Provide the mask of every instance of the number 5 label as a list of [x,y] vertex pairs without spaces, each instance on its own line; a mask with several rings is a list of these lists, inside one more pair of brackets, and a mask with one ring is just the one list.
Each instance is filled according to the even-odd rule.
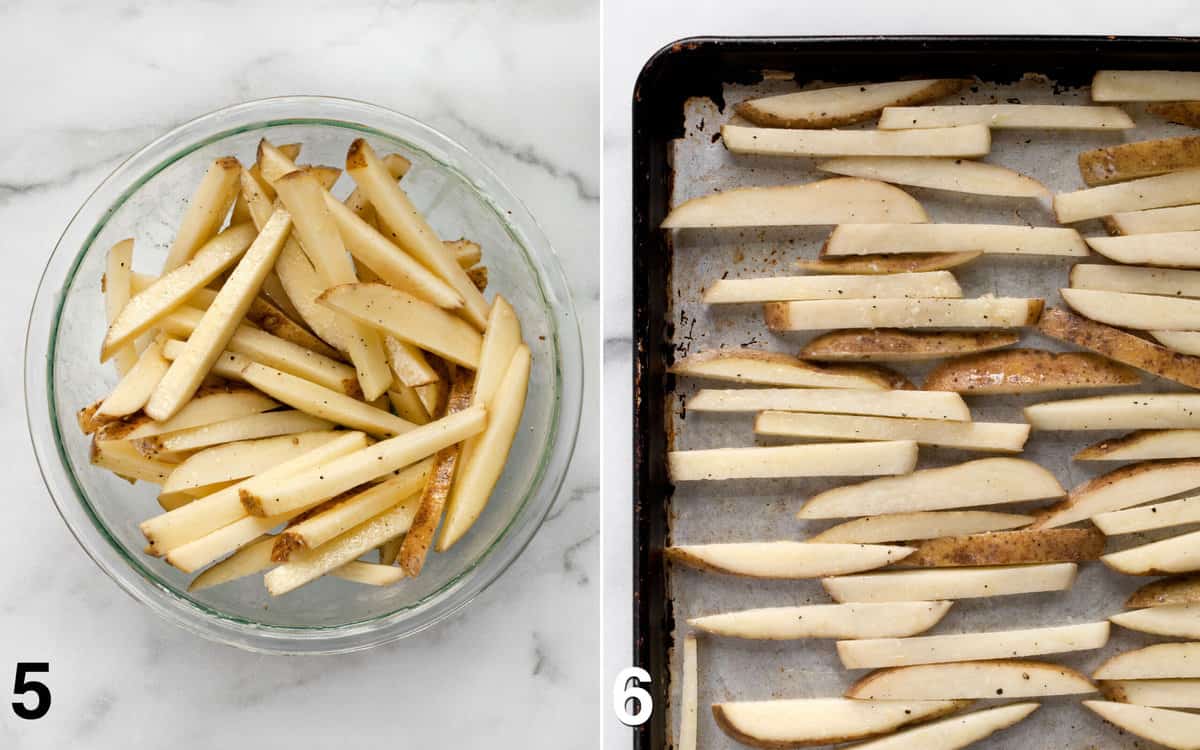
[[32,693],[36,700],[31,704],[21,701],[12,701],[12,708],[17,717],[27,720],[34,720],[39,719],[46,715],[50,709],[51,703],[51,692],[46,684],[38,680],[28,679],[29,674],[49,673],[49,662],[21,662],[16,665],[13,691],[14,697],[21,696]]
[[[623,725],[630,727],[642,726],[653,713],[653,701],[651,695],[641,686],[650,684],[651,680],[649,673],[640,667],[627,667],[619,672],[613,687],[613,708],[617,718]],[[631,702],[634,710],[629,711]]]

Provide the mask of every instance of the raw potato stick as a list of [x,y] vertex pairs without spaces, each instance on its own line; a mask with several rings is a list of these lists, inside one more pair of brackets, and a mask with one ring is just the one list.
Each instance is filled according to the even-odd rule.
[[1079,170],[1084,182],[1090,187],[1161,174],[1181,169],[1200,167],[1200,137],[1186,136],[1115,145],[1081,152],[1078,157]]
[[857,750],[959,750],[989,737],[997,732],[1021,722],[1041,705],[1037,703],[1026,702],[985,709],[962,715],[942,719],[901,731],[891,736],[868,741],[857,745]]
[[89,460],[94,465],[107,469],[131,482],[139,480],[162,485],[175,468],[175,464],[145,457],[125,441],[103,441],[94,436],[90,446]]
[[764,411],[759,414],[755,422],[755,434],[788,437],[870,441],[887,440],[911,440],[921,444],[970,450],[1018,453],[1022,451],[1030,430],[1027,424],[990,423],[832,414],[814,414],[773,411]]
[[1079,264],[1074,266],[1070,273],[1070,287],[1080,289],[1089,289],[1142,294],[1200,298],[1200,271],[1108,265]]
[[697,750],[698,699],[697,642],[695,634],[690,633],[684,638],[681,693],[682,701],[678,750]]
[[806,539],[810,542],[849,543],[888,543],[956,536],[1011,529],[1027,525],[1034,521],[1034,516],[986,511],[916,511],[904,513],[886,514],[855,519],[837,525]]
[[1046,186],[1032,178],[997,165],[955,158],[919,157],[841,157],[816,164],[819,170],[845,176],[879,180],[889,183],[971,194],[1027,198],[1049,197],[1050,192]]
[[786,354],[744,348],[728,350],[721,349],[691,354],[672,363],[670,373],[704,379],[751,384],[788,386],[804,388],[834,388],[868,390],[883,390],[891,388],[890,381],[878,371],[866,368],[829,366],[811,363]]
[[885,735],[907,725],[951,714],[968,705],[969,701],[871,701],[840,698],[806,698],[716,703],[712,707],[713,716],[717,724],[727,735],[740,743],[769,750],[838,743]]
[[1099,254],[1120,263],[1159,266],[1171,268],[1200,268],[1200,260],[1196,257],[1200,249],[1200,231],[1177,232],[1131,235],[1111,237],[1089,237],[1087,243]]
[[956,392],[971,395],[1040,393],[1061,390],[1108,388],[1141,383],[1141,377],[1135,370],[1092,353],[1065,352],[1061,353],[1029,349],[1011,349],[972,355],[949,360],[933,368],[921,387],[928,390]]
[[327,574],[340,579],[365,585],[380,586],[393,585],[403,579],[404,575],[402,571],[394,566],[371,563],[355,560],[333,569]]
[[1200,642],[1188,643],[1161,643],[1121,653],[1111,657],[1097,668],[1093,676],[1097,679],[1131,679],[1200,678]]
[[807,130],[749,127],[734,125],[722,125],[720,138],[731,153],[740,154],[800,157],[853,156],[973,157],[986,155],[991,149],[990,133],[985,125],[975,125],[914,131],[854,130]]
[[1088,246],[1077,230],[1060,227],[1038,227],[991,224],[935,224],[849,224],[835,227],[821,250],[822,256],[859,255],[899,253],[933,253],[967,251],[978,251],[989,254],[1065,256],[1088,256]]
[[810,260],[804,259],[795,261],[795,266],[799,269],[814,273],[851,274],[865,274],[884,275],[894,273],[928,272],[949,269],[964,265],[982,256],[983,252],[971,252],[895,254],[886,254],[847,256],[825,256]]
[[920,391],[859,391],[847,389],[740,388],[736,389],[700,389],[687,401],[687,409],[695,411],[733,412],[760,411],[807,412],[914,418],[960,422],[970,422],[970,412],[962,398],[958,394]]
[[1147,679],[1145,680],[1122,680],[1106,681],[1101,683],[1101,691],[1105,697],[1118,702],[1146,706],[1177,708],[1200,708],[1200,679]]
[[912,636],[931,628],[944,617],[952,605],[949,601],[924,602],[852,603],[763,608],[697,617],[688,620],[689,626],[714,635],[759,640],[788,640],[806,638],[876,638]]
[[1001,331],[963,332],[934,332],[893,329],[862,329],[827,333],[810,340],[800,352],[800,357],[830,361],[921,361],[962,354],[972,354],[1001,348],[1018,342],[1020,337],[1018,333]]
[[417,426],[390,413],[347,395],[324,387],[287,373],[255,363],[250,363],[243,368],[241,373],[246,382],[292,407],[317,417],[380,437],[390,437],[402,434]]
[[213,161],[188,203],[163,267],[164,275],[187,263],[199,249],[214,237],[237,197],[241,164],[232,157],[222,157]]
[[1129,575],[1155,576],[1191,572],[1200,570],[1200,531],[1195,531],[1105,555],[1101,559],[1104,564],[1115,571]]
[[1034,325],[1037,321],[1044,302],[1040,299],[999,298],[951,299],[925,299],[831,300],[777,302],[764,304],[764,317],[770,330],[783,331],[884,327],[939,328],[1010,328]]
[[1157,70],[1100,70],[1094,76],[1091,89],[1092,101],[1171,101],[1200,99],[1200,73]]
[[1102,513],[1119,510],[1200,488],[1200,460],[1177,460],[1173,461],[1150,461],[1127,465],[1085,482],[1072,490],[1067,499],[1041,512],[1033,528],[1052,528],[1085,520]]
[[1037,105],[1025,104],[980,104],[976,105],[943,105],[916,107],[888,107],[883,110],[878,126],[882,130],[894,130],[948,128],[977,124],[994,129],[1030,129],[1102,131],[1131,129],[1135,126],[1133,120],[1119,107],[1109,106]]
[[207,448],[194,453],[177,466],[163,486],[163,493],[180,492],[253,476],[338,438],[340,433],[330,430],[290,434],[253,440],[246,440],[226,443]]
[[1094,529],[1061,529],[1055,528],[991,532],[964,536],[944,537],[916,543],[916,552],[901,563],[905,567],[975,567],[979,566],[1091,561],[1098,559],[1105,549],[1105,536]]
[[[1179,604],[1151,607],[1120,613],[1110,616],[1110,621],[1128,629],[1164,636],[1193,639],[1200,639],[1200,604],[1194,603]],[[1191,693],[1200,684],[1200,680],[1193,680]],[[1194,692],[1195,698],[1200,698],[1200,692]]]
[[231,419],[259,414],[278,407],[278,403],[264,395],[244,386],[219,386],[201,390],[188,404],[169,420],[155,421],[144,415],[135,415],[128,419],[107,424],[101,430],[103,439],[116,440],[135,440],[156,435],[222,422]]
[[300,411],[282,410],[245,416],[176,431],[162,433],[132,441],[134,446],[141,452],[148,455],[179,453],[237,441],[292,435],[319,430],[330,430],[335,426],[332,422],[318,418]]
[[889,441],[870,443],[833,443],[774,447],[728,448],[668,452],[668,471],[673,481],[826,476],[862,476],[911,473],[917,461],[917,443],[910,441]]
[[1103,219],[1106,229],[1113,235],[1129,235],[1200,230],[1200,204],[1187,205],[1116,213]]
[[122,417],[130,415],[143,408],[169,367],[169,362],[163,357],[164,337],[157,335],[131,366],[108,397],[104,399],[95,413],[104,417]]
[[1171,501],[1098,514],[1092,518],[1093,523],[1106,535],[1113,536],[1200,522],[1200,495]]
[[1058,222],[1067,224],[1117,213],[1182,205],[1192,203],[1200,203],[1200,168],[1194,168],[1066,193],[1060,193],[1054,196],[1053,205]]
[[[372,226],[378,228],[379,224],[377,213],[365,196],[356,187],[347,197],[344,202],[354,213]],[[382,161],[391,176],[398,180],[404,176],[411,167],[411,162],[400,154],[391,153],[382,157]],[[477,257],[476,260],[463,266],[467,268],[479,261]]]
[[889,602],[919,600],[923,601],[989,597],[1070,589],[1078,571],[1075,563],[914,570],[822,578],[822,585],[836,602]]
[[801,91],[774,96],[750,99],[736,104],[736,113],[759,126],[786,128],[828,128],[860,122],[877,117],[884,107],[920,104],[938,99],[958,91],[967,81],[958,79],[928,79],[922,80],[873,83]]
[[241,548],[225,559],[206,569],[188,585],[188,592],[196,592],[258,573],[272,566],[271,551],[275,538],[267,534],[256,541]]
[[1200,428],[1200,394],[1182,393],[1145,393],[1097,396],[1040,403],[1026,407],[1024,411],[1027,420],[1036,430],[1125,430],[1187,428]]
[[683,565],[712,572],[763,579],[803,579],[846,574],[882,567],[903,559],[913,552],[911,548],[901,546],[824,544],[788,541],[671,546],[663,550],[667,558]]
[[1125,604],[1126,609],[1169,606],[1200,603],[1200,575],[1183,575],[1159,580],[1143,586],[1130,595]]
[[1200,354],[1200,332],[1194,331],[1170,331],[1156,330],[1150,332],[1158,341],[1174,350],[1183,354],[1192,355]]
[[1096,688],[1082,673],[1058,664],[1013,659],[1009,660],[991,660],[919,665],[881,669],[862,678],[846,691],[846,697],[873,700],[889,700],[1015,698],[1040,696],[1085,694],[1095,692]]
[[849,275],[774,277],[747,279],[723,279],[716,281],[704,291],[702,301],[709,304],[745,303],[813,299],[867,299],[884,297],[905,298],[918,297],[957,298],[962,296],[962,291],[951,273],[944,271],[926,273],[898,274],[883,276]]
[[660,226],[664,229],[776,226],[830,225],[854,223],[923,223],[928,221],[928,215],[917,201],[900,189],[879,181],[854,178],[832,178],[804,184],[763,187],[737,188],[690,199],[673,208]]
[[1197,750],[1200,746],[1200,715],[1189,712],[1106,701],[1088,700],[1081,703],[1110,723],[1134,735],[1174,750]]
[[[105,272],[101,284],[105,300],[106,323],[111,326],[132,295],[131,287],[133,239],[125,239],[114,244],[107,255]],[[120,348],[115,355],[115,364],[118,374],[124,376],[134,365],[138,356],[136,346],[129,344]]]
[[840,660],[846,669],[876,668],[1034,656],[1102,648],[1108,641],[1110,625],[1107,621],[1092,623],[992,632],[951,634],[906,638],[839,640],[836,645]]
[[1121,437],[1102,441],[1082,450],[1073,457],[1078,461],[1139,461],[1157,459],[1200,458],[1200,430],[1174,429],[1164,430],[1140,430]]

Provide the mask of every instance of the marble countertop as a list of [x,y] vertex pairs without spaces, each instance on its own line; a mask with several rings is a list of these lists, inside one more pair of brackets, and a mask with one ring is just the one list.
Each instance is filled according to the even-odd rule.
[[[0,90],[6,103],[0,127],[0,247],[7,262],[0,278],[0,358],[0,466],[7,481],[0,541],[0,678],[10,685],[14,661],[50,661],[53,708],[43,720],[25,722],[0,708],[0,747],[10,750],[71,747],[114,748],[147,743],[186,750],[241,745],[331,747],[362,741],[420,747],[591,747],[598,736],[600,605],[597,432],[600,285],[595,265],[599,222],[599,8],[595,2],[308,2],[102,2],[8,0],[0,2]],[[45,259],[76,206],[121,159],[157,135],[197,115],[245,100],[282,94],[323,94],[361,99],[405,112],[451,135],[491,165],[539,219],[567,268],[584,331],[589,383],[577,460],[550,520],[506,576],[450,622],[406,641],[350,656],[306,658],[257,656],[207,642],[167,624],[118,590],[82,552],[56,514],[34,463],[23,410],[21,361],[28,312]]]

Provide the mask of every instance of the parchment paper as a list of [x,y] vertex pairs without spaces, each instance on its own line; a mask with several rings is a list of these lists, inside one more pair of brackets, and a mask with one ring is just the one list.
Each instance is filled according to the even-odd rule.
[[[707,306],[700,302],[701,291],[714,280],[804,273],[791,267],[793,259],[815,257],[829,227],[764,229],[684,230],[676,233],[671,295],[676,356],[723,347],[750,346],[791,353],[822,331],[774,335],[765,328],[760,305]],[[836,696],[868,670],[843,670],[831,640],[768,642],[702,636],[699,645],[699,747],[708,750],[743,747],[719,730],[708,707],[717,701]],[[839,521],[805,522],[793,518],[806,496],[860,479],[681,482],[670,501],[672,544],[804,538]],[[753,86],[727,85],[723,113],[708,99],[692,99],[686,106],[686,135],[674,144],[674,205],[689,198],[732,187],[807,182],[829,176],[814,170],[816,160],[733,156],[719,143],[720,124],[731,121],[732,105],[747,98],[796,90],[791,80],[769,80]],[[1126,595],[1151,579],[1118,575],[1097,562],[1085,564],[1070,591],[959,601],[928,635],[997,630],[1097,621],[1121,610]],[[1139,127],[1126,133],[1085,133],[994,129],[992,154],[985,159],[1035,177],[1057,192],[1084,188],[1075,160],[1081,149],[1188,133],[1188,128],[1170,125],[1131,106]],[[706,573],[672,565],[669,575],[678,644],[688,630],[687,617],[758,607],[831,602],[817,581],[763,581]],[[1104,723],[1072,697],[1042,699],[1042,708],[1024,722],[974,746],[978,748],[1130,748],[1149,745]],[[1044,297],[1049,305],[1062,305],[1057,289],[1066,285],[1068,268],[1080,259],[988,256],[954,270],[968,298],[985,294]],[[934,222],[1056,225],[1048,205],[1027,199],[981,197],[902,186],[925,206]],[[682,404],[697,388],[714,384],[679,378],[670,399],[676,449],[754,445],[753,414],[684,413]],[[1034,432],[1023,455],[1044,465],[1068,488],[1122,464],[1072,462],[1072,453],[1115,432]],[[1014,86],[983,84],[937,103],[1091,103],[1086,89],[1060,89],[1043,78],[1030,77]],[[1022,422],[1020,407],[1043,400],[1116,392],[1109,390],[1031,397],[968,397],[975,420]],[[1103,650],[1033,658],[1062,663],[1088,673],[1111,654],[1160,640],[1113,626],[1110,642]],[[989,455],[921,447],[919,469],[944,465]],[[672,735],[678,728],[680,649],[672,649]],[[1155,535],[1131,535],[1109,539],[1110,551],[1180,532],[1175,529]],[[1060,350],[1068,348],[1026,329],[1020,346]],[[1144,384],[1129,391],[1185,390],[1146,374]],[[898,368],[919,384],[932,363]],[[1098,221],[1075,225],[1086,235],[1105,234]],[[1031,504],[996,508],[1018,512]]]

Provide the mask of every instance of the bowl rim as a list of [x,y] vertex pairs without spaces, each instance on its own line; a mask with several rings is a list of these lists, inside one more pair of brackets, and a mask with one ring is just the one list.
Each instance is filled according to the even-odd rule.
[[[181,124],[135,151],[98,184],[71,218],[52,251],[38,283],[26,333],[24,379],[27,423],[39,471],[58,513],[84,551],[121,589],[172,623],[211,640],[257,652],[299,654],[348,652],[369,648],[420,632],[457,613],[502,576],[532,540],[560,494],[578,439],[584,377],[581,329],[569,286],[555,251],[524,204],[503,184],[493,170],[451,138],[416,119],[390,109],[352,99],[320,96],[288,96],[254,100],[212,111]],[[167,584],[111,533],[92,509],[71,468],[61,436],[53,383],[54,357],[63,303],[62,289],[73,280],[78,267],[112,214],[157,173],[206,145],[238,133],[277,126],[306,124],[336,127],[389,139],[425,156],[473,190],[482,204],[492,211],[530,268],[551,326],[556,393],[538,465],[520,503],[493,540],[474,559],[435,590],[398,609],[359,621],[326,626],[293,626],[261,623],[218,610]],[[392,129],[418,135],[398,136]]]

